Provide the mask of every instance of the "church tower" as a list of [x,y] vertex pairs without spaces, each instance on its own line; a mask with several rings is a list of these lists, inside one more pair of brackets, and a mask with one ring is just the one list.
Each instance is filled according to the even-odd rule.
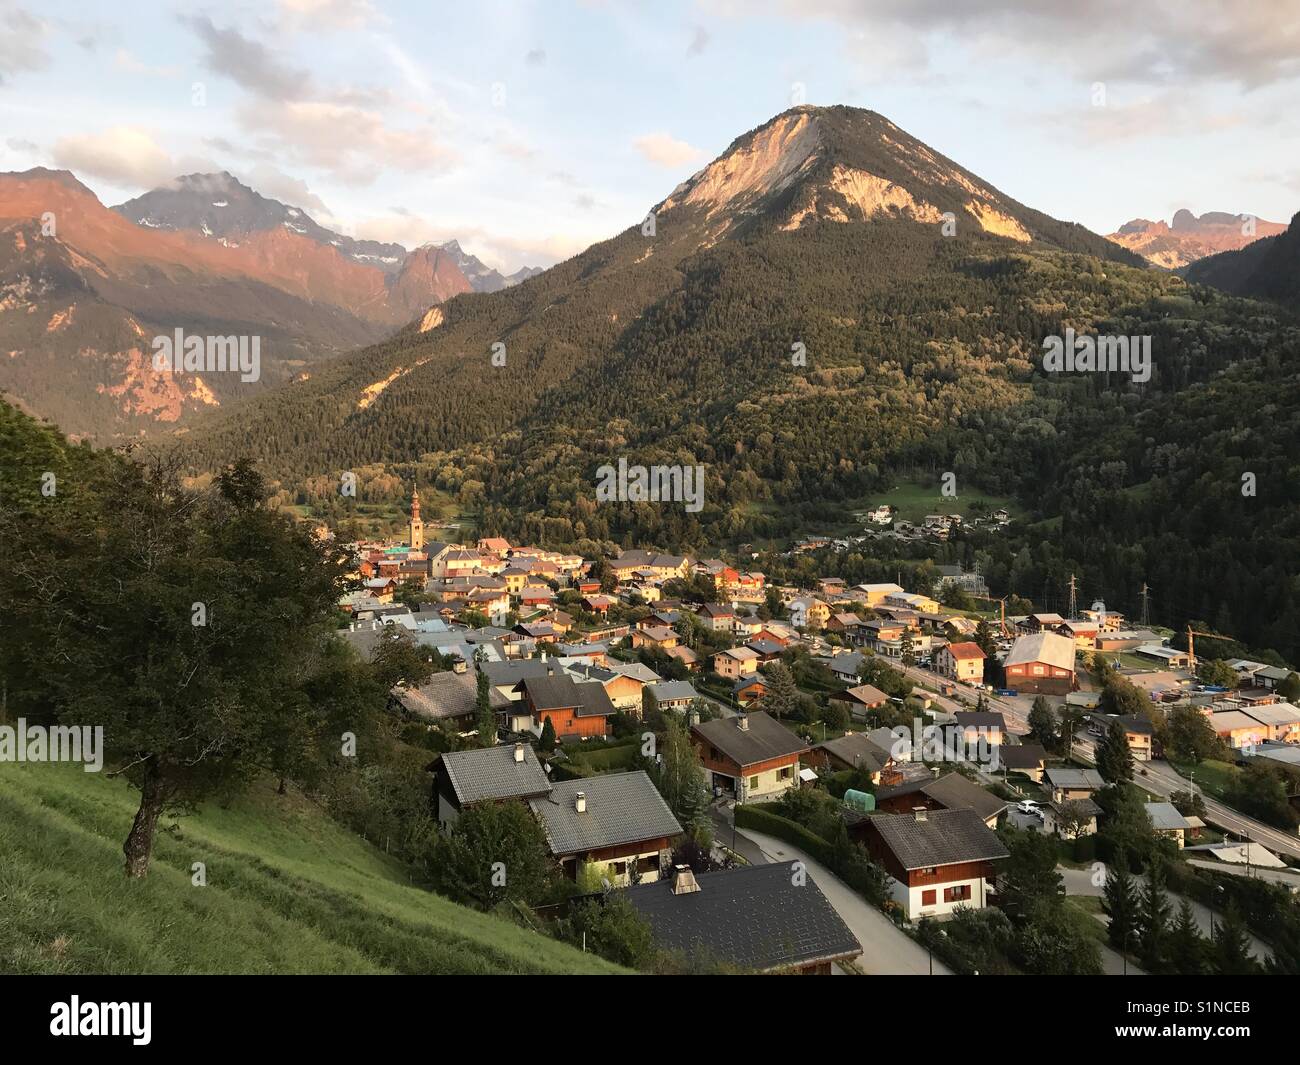
[[418,488],[413,487],[410,516],[409,533],[409,545],[412,551],[422,551],[424,544],[424,527],[420,515]]

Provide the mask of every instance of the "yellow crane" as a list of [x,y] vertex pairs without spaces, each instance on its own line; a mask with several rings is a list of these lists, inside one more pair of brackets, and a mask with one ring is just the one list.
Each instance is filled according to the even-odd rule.
[[1209,638],[1235,641],[1235,637],[1228,636],[1220,633],[1212,633],[1195,630],[1188,624],[1186,628],[1188,659],[1188,671],[1195,674],[1197,662],[1194,649],[1194,636],[1199,635]]

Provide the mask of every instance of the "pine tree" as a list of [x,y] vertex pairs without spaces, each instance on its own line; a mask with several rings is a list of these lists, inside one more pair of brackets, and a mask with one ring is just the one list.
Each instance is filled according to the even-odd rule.
[[1160,971],[1166,963],[1168,946],[1167,941],[1169,920],[1172,908],[1165,891],[1165,878],[1158,862],[1152,860],[1139,893],[1139,926],[1142,937],[1142,959],[1149,972]]
[[769,689],[759,702],[759,707],[779,719],[792,715],[797,710],[799,693],[794,677],[788,666],[781,662],[775,662],[766,669],[765,678]]
[[1120,852],[1108,867],[1106,881],[1103,891],[1103,911],[1109,918],[1109,940],[1117,948],[1123,950],[1130,944],[1132,935],[1137,929],[1139,900],[1133,879],[1129,871],[1126,853]]
[[1028,716],[1029,731],[1032,738],[1049,751],[1056,751],[1058,742],[1056,717],[1045,697],[1040,695],[1035,698]]
[[1215,973],[1219,975],[1251,975],[1258,972],[1258,967],[1250,954],[1250,939],[1248,930],[1235,903],[1230,901],[1225,908],[1221,919],[1216,927],[1212,943],[1211,964]]
[[666,724],[661,754],[655,777],[655,782],[661,794],[676,818],[687,831],[693,830],[703,819],[708,800],[704,771],[697,752],[685,727],[672,718]]
[[555,750],[557,745],[557,740],[555,730],[551,719],[549,716],[545,718],[538,744],[539,749],[546,752],[551,752]]
[[1122,724],[1117,720],[1111,720],[1106,733],[1096,749],[1097,768],[1100,776],[1110,784],[1127,783],[1132,781],[1134,765],[1125,730]]
[[1201,975],[1205,970],[1206,942],[1200,933],[1190,901],[1184,898],[1180,904],[1177,916],[1169,931],[1166,955],[1170,971],[1179,975]]
[[486,673],[479,671],[476,678],[476,724],[480,746],[484,747],[495,746],[497,742],[497,720],[490,704],[490,683]]

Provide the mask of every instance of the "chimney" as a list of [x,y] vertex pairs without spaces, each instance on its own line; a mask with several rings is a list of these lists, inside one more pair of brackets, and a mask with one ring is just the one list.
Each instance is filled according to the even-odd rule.
[[927,822],[927,809],[924,807],[915,807],[913,809],[914,817],[916,822]]
[[514,749],[514,762],[517,764],[524,762],[524,748],[522,743],[516,743]]
[[699,892],[701,889],[690,867],[683,864],[674,866],[672,889],[673,894],[680,895]]
[[575,811],[578,813],[585,813],[587,809],[587,803],[585,791],[577,791],[575,798]]
[[743,714],[737,715],[737,727],[742,731],[749,731],[749,723],[747,715]]

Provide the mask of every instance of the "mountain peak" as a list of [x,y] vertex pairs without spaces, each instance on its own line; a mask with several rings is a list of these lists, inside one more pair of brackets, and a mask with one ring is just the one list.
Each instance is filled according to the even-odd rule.
[[1048,222],[911,136],[876,111],[839,105],[828,107],[803,105],[786,110],[733,142],[724,153],[677,188],[656,210],[686,209],[701,212],[713,238],[750,219],[765,217],[782,229],[797,229],[816,222],[850,223],[893,217],[938,225],[951,213],[959,231],[963,226],[1024,242],[1030,241],[1039,222]]

